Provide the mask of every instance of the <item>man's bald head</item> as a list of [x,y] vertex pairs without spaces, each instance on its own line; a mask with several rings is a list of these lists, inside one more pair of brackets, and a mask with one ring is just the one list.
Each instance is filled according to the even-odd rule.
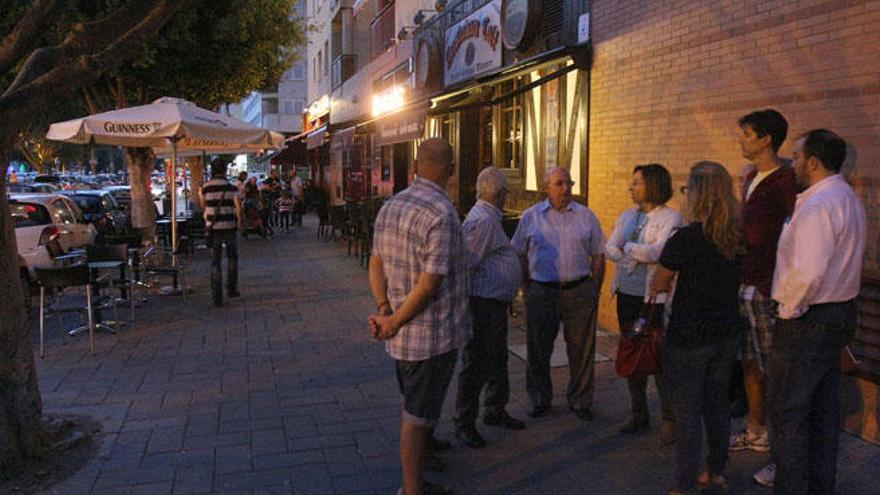
[[445,187],[447,181],[453,170],[453,150],[447,141],[442,138],[431,138],[422,142],[418,149],[418,155],[416,161],[417,172],[419,176]]

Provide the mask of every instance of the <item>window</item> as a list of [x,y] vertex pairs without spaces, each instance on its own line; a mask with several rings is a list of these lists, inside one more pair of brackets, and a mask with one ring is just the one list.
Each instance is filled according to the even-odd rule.
[[317,74],[318,74],[316,58],[314,56],[312,65],[313,67],[312,71],[313,77],[313,81],[317,81]]
[[304,64],[300,62],[293,63],[290,73],[290,79],[300,81],[305,79],[305,68]]
[[[521,163],[523,136],[523,127],[522,96],[518,95],[499,104],[499,141],[498,152],[500,156],[497,162],[499,168],[520,169]],[[506,95],[518,89],[521,85],[519,79],[514,79],[500,84],[500,95]]]
[[323,75],[326,76],[328,75],[329,67],[329,48],[328,41],[325,41],[324,46],[323,72]]
[[61,199],[54,200],[50,206],[51,212],[56,224],[71,225],[76,223],[75,219],[73,215]]
[[[317,63],[321,63],[322,59],[323,61],[322,51],[319,50],[317,59]],[[322,72],[319,72],[319,68],[317,66],[316,68],[316,72],[319,77],[318,78],[319,82],[321,79],[320,75],[321,77]]]
[[293,113],[298,115],[303,113],[304,111],[305,105],[305,101],[301,99],[296,99],[294,100],[293,101]]

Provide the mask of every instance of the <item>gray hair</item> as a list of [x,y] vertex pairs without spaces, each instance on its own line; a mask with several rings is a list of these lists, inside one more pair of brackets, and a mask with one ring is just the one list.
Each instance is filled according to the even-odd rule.
[[478,176],[476,184],[477,194],[477,198],[481,198],[491,197],[495,195],[500,191],[507,186],[508,181],[507,176],[494,166],[490,166],[481,171]]
[[545,169],[543,177],[543,185],[546,186],[548,185],[552,175],[558,172],[564,172],[570,180],[571,176],[569,171],[561,167],[553,166],[555,167],[550,167]]

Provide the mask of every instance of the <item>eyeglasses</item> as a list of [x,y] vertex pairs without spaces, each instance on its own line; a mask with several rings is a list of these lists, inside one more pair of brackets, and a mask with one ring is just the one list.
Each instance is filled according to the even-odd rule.
[[575,182],[571,180],[566,180],[568,181],[562,180],[558,180],[553,183],[553,185],[557,186],[561,186],[566,185],[572,188],[575,184]]
[[680,188],[680,192],[685,195],[686,195],[689,193],[690,189],[688,186],[683,186]]

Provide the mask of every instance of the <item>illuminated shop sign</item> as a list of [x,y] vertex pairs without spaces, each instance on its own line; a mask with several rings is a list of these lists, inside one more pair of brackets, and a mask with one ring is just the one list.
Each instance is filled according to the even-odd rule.
[[500,67],[502,62],[502,51],[500,17],[500,0],[496,0],[485,5],[446,30],[445,41],[445,84],[449,85],[460,81],[469,79]]

